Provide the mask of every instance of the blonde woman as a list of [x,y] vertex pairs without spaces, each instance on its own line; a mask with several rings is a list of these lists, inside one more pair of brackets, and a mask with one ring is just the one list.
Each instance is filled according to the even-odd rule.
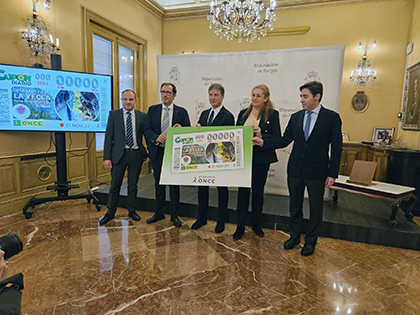
[[[248,211],[250,194],[252,190],[252,227],[255,234],[260,237],[264,237],[264,233],[261,228],[261,218],[263,207],[264,189],[270,164],[278,161],[275,149],[266,149],[259,146],[253,146],[252,176],[251,189],[247,188],[239,187],[238,193],[237,210],[237,228],[233,236],[233,240],[239,240],[244,233]],[[264,83],[256,86],[252,89],[251,102],[247,109],[242,110],[239,114],[236,125],[239,126],[253,126],[254,136],[264,139],[275,138],[281,137],[279,114],[270,100],[270,92],[268,87]]]

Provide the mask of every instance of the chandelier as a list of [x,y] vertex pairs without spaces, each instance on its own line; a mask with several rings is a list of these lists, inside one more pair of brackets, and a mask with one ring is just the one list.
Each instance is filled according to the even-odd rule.
[[[244,37],[251,42],[256,38],[264,37],[268,27],[271,31],[273,28],[273,23],[277,18],[274,8],[275,8],[276,4],[275,0],[270,0],[270,7],[267,7],[264,11],[264,3],[260,0],[223,0],[220,5],[217,4],[217,0],[212,0],[210,4],[210,11],[207,15],[207,18],[210,22],[210,28],[214,27],[215,33],[221,38],[225,37],[229,40],[232,40],[237,37],[240,43]],[[262,19],[261,12],[265,11],[265,15]]]
[[42,3],[43,7],[47,10],[50,10],[51,0],[46,0],[42,1],[38,0],[37,2],[40,7]]
[[374,43],[370,46],[363,46],[361,42],[359,44],[358,50],[364,50],[364,54],[362,58],[358,63],[356,68],[352,70],[349,80],[350,84],[355,83],[357,87],[363,87],[367,86],[371,87],[376,78],[376,70],[372,67],[372,62],[367,59],[367,51],[371,49],[376,49],[376,40]]
[[21,36],[26,42],[26,47],[30,50],[31,56],[39,56],[41,59],[41,64],[45,65],[49,63],[50,54],[54,54],[59,52],[59,40],[57,37],[55,41],[49,29],[49,25],[45,23],[42,17],[37,14],[36,7],[36,3],[37,2],[33,1],[33,12],[32,16],[28,18],[28,27],[27,31],[22,32]]

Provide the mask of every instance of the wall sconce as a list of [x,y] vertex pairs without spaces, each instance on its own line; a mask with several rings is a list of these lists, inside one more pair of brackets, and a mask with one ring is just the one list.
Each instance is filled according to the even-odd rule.
[[376,41],[374,41],[372,45],[363,45],[360,41],[358,49],[360,50],[364,50],[364,54],[362,58],[358,63],[356,68],[352,70],[349,78],[350,84],[355,83],[357,87],[364,87],[368,85],[370,90],[372,85],[376,78],[376,70],[372,67],[372,62],[367,59],[367,51],[371,49],[376,49]]
[[37,2],[33,1],[33,12],[32,16],[28,18],[28,28],[26,32],[22,32],[21,36],[26,42],[26,46],[30,51],[32,56],[39,56],[41,59],[41,64],[45,65],[49,63],[50,59],[50,54],[59,54],[59,40],[58,38],[54,41],[53,35],[49,29],[49,25],[45,23],[42,17],[37,14],[36,7],[36,3]]

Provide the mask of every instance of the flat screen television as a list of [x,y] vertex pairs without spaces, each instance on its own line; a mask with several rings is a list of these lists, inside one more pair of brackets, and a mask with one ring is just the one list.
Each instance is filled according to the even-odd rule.
[[83,132],[105,132],[109,112],[112,108],[113,98],[113,83],[112,76],[65,71],[0,64],[0,131],[44,131]]

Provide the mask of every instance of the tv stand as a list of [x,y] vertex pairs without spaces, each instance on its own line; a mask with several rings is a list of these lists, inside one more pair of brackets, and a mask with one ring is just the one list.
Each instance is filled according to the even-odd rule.
[[98,198],[91,192],[84,194],[72,195],[68,195],[69,190],[81,187],[78,185],[70,185],[71,181],[67,181],[66,151],[66,150],[65,137],[65,132],[55,132],[56,156],[56,162],[57,182],[55,182],[55,185],[47,186],[47,190],[53,190],[57,192],[57,197],[50,197],[38,198],[32,197],[23,208],[23,213],[26,219],[31,219],[33,212],[27,212],[30,207],[34,208],[36,205],[48,202],[57,201],[62,201],[76,199],[84,199],[86,198],[89,203],[93,199],[96,206],[97,211],[100,211],[101,209]]
[[34,208],[36,205],[48,202],[57,201],[61,201],[77,199],[82,199],[86,198],[89,204],[93,198],[97,211],[101,211],[101,206],[97,197],[90,192],[85,194],[72,195],[62,194],[65,190],[67,192],[73,188],[79,188],[79,185],[67,185],[63,186],[57,184],[52,186],[47,186],[47,190],[53,190],[57,191],[57,197],[50,197],[38,198],[32,197],[23,208],[23,213],[26,219],[31,219],[33,212],[29,212],[28,210],[30,207]]
[[[55,132],[56,158],[56,162],[57,182],[51,186],[47,186],[47,190],[54,190],[58,193],[56,197],[50,197],[38,198],[32,197],[23,208],[23,213],[26,219],[31,218],[33,213],[27,211],[30,207],[34,208],[36,205],[48,202],[57,201],[61,201],[77,199],[84,199],[86,198],[89,203],[93,198],[97,211],[101,210],[98,199],[90,190],[87,194],[68,195],[69,190],[75,188],[79,188],[79,185],[70,185],[71,181],[67,181],[66,146],[65,132]],[[51,54],[51,68],[55,70],[61,70],[61,55],[55,54]]]

